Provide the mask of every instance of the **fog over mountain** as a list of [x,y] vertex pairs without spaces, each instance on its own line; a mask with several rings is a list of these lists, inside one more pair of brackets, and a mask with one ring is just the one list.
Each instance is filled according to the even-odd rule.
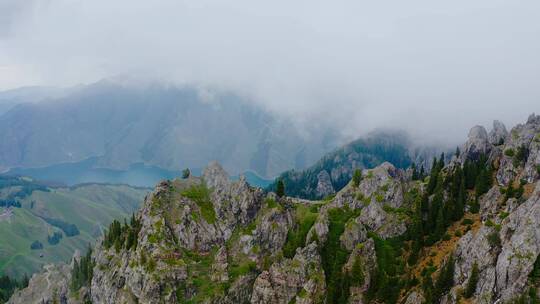
[[[235,175],[250,170],[264,177],[272,177],[290,168],[302,168],[317,160],[326,152],[343,143],[343,139],[334,127],[327,125],[314,126],[309,133],[300,134],[288,119],[266,111],[259,106],[229,92],[213,91],[203,91],[190,87],[167,86],[162,84],[128,84],[110,80],[104,80],[94,84],[57,92],[54,98],[49,93],[56,90],[21,89],[15,92],[0,94],[0,105],[20,102],[0,116],[0,168],[7,169],[17,167],[44,167],[64,163],[80,163],[72,171],[81,166],[89,167],[80,174],[87,174],[91,168],[105,168],[125,170],[139,163],[179,172],[182,168],[201,169],[211,160],[218,160]],[[41,99],[32,94],[43,92]],[[2,95],[9,103],[3,103]]]
[[116,75],[151,78],[173,83],[218,88],[240,95],[273,111],[290,116],[298,130],[309,129],[320,121],[330,122],[346,136],[353,138],[380,126],[404,128],[421,140],[460,143],[465,137],[469,127],[479,123],[487,125],[495,118],[512,125],[524,119],[532,111],[540,112],[540,56],[540,40],[534,38],[540,34],[540,2],[531,0],[519,1],[492,0],[439,2],[417,0],[381,2],[347,1],[273,1],[265,3],[241,0],[227,3],[212,0],[192,1],[103,1],[61,0],[33,1],[1,0],[0,9],[0,89],[10,89],[26,85],[50,85],[64,87],[93,82]]

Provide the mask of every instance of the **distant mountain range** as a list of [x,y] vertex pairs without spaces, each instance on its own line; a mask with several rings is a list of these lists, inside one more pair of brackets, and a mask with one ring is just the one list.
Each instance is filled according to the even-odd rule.
[[250,170],[263,178],[273,177],[290,168],[304,168],[341,143],[337,131],[327,128],[312,129],[318,136],[301,136],[287,119],[272,114],[246,99],[227,92],[211,92],[203,95],[200,90],[190,87],[177,87],[160,84],[132,85],[110,80],[105,80],[94,84],[67,89],[26,88],[0,93],[0,168],[4,170],[12,168],[35,168],[67,163],[76,163],[94,159],[93,168],[127,170],[132,164],[143,164],[163,169],[176,171],[186,168],[201,168],[212,160],[218,160],[233,176]]

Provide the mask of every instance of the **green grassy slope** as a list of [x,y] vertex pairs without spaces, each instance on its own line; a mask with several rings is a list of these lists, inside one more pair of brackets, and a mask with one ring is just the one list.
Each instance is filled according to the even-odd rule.
[[[18,277],[25,273],[30,274],[40,269],[43,265],[51,262],[68,261],[76,249],[84,250],[88,244],[94,242],[96,237],[100,235],[102,230],[114,219],[120,219],[130,216],[139,206],[148,190],[121,185],[111,185],[90,184],[67,188],[49,188],[49,192],[38,190],[23,198],[20,198],[21,208],[12,208],[14,214],[8,219],[3,217],[0,221],[0,273]],[[71,224],[75,224],[80,232],[78,236],[67,237],[63,232],[63,237],[57,245],[50,245],[47,241],[47,237],[60,229],[47,223],[44,218],[58,219]],[[30,244],[36,240],[40,241],[45,247],[41,250],[30,250]],[[1,214],[6,208],[0,208]]]

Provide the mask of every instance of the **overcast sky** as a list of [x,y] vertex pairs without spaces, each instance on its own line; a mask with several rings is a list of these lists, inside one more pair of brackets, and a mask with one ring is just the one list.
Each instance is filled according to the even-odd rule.
[[355,135],[377,127],[401,127],[420,137],[442,140],[462,141],[470,127],[476,124],[490,125],[493,119],[500,119],[509,125],[526,120],[529,112],[540,112],[540,1],[536,0],[372,1],[210,0],[183,1],[179,0],[0,0],[0,90],[29,85],[71,86],[117,75],[142,75],[174,82],[224,88],[249,96],[273,110],[296,116],[299,121],[331,120],[343,125],[346,134]]

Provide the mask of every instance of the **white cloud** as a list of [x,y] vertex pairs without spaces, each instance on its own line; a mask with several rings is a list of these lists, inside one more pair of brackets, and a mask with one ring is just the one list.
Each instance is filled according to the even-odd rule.
[[[131,0],[50,0],[45,2],[32,2],[25,7],[17,7],[7,20],[9,28],[0,39],[0,73],[0,88],[32,84],[71,85],[120,74],[144,74],[179,82],[222,87],[246,94],[274,110],[294,115],[301,121],[329,120],[342,125],[346,134],[355,135],[372,128],[384,126],[405,128],[422,138],[462,140],[470,126],[497,118],[511,124],[524,120],[529,112],[540,110],[540,1],[513,1],[491,0],[438,2],[434,1],[269,1],[237,0],[233,1],[203,0],[183,1],[163,0],[153,1]],[[15,78],[8,74],[17,70]]]

